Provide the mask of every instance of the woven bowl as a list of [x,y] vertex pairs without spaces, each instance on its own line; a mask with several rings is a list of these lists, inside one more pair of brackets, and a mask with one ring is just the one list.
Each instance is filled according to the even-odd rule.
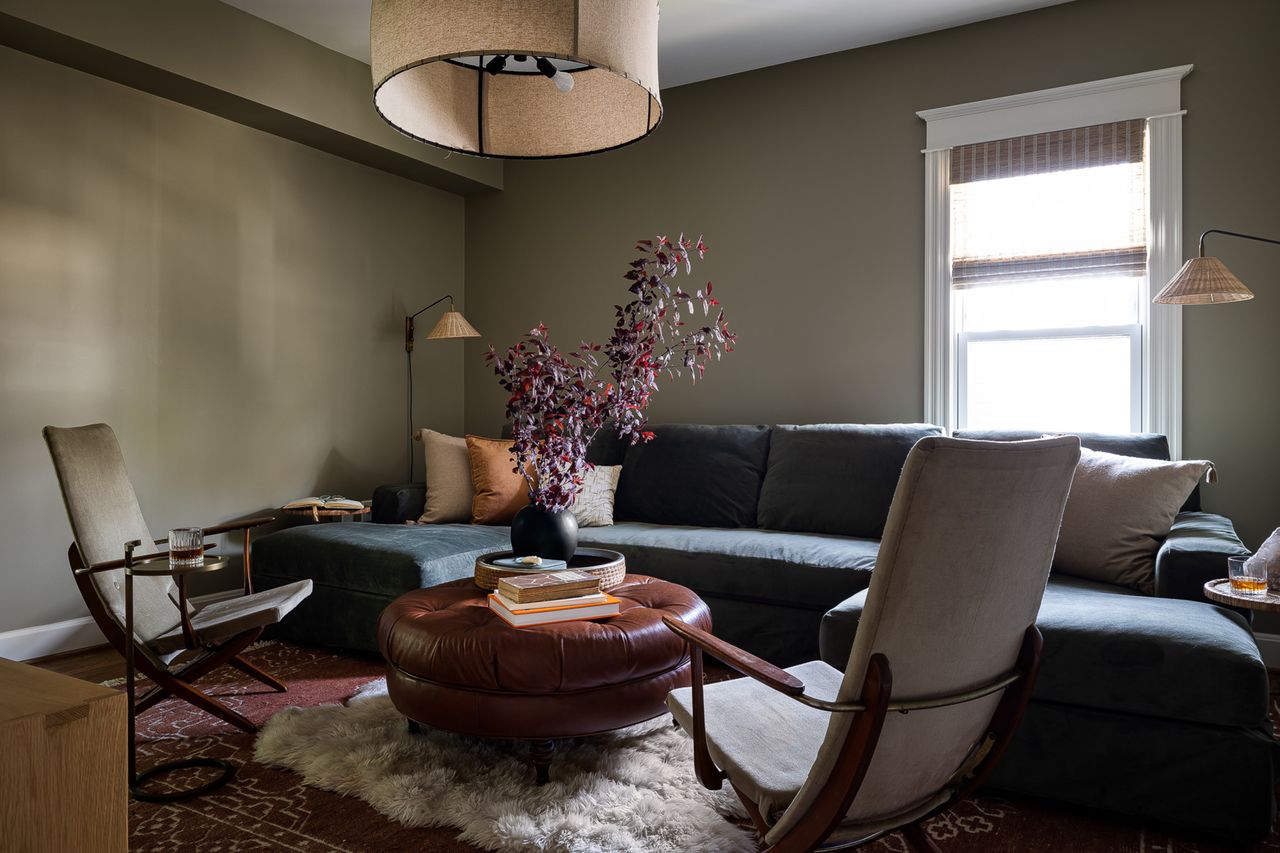
[[[580,548],[568,562],[568,567],[593,574],[600,578],[602,590],[607,590],[622,583],[627,571],[624,556],[618,552],[604,549]],[[475,563],[474,582],[478,588],[488,591],[496,590],[499,580],[504,577],[532,573],[503,568],[493,565],[491,561],[496,559],[514,556],[511,550],[486,554],[478,558]]]

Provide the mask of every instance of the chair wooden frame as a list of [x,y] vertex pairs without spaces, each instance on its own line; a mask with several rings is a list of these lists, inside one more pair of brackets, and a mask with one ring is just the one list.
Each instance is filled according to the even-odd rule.
[[[204,642],[190,621],[185,577],[179,573],[175,578],[179,599],[177,606],[180,615],[185,651],[202,650],[201,654],[176,669],[171,669],[144,643],[134,643],[135,661],[138,670],[152,681],[154,686],[139,698],[135,705],[135,713],[141,713],[170,696],[175,696],[249,733],[257,733],[258,726],[222,702],[199,689],[193,683],[222,665],[229,665],[278,692],[288,692],[285,684],[239,655],[262,635],[263,627],[247,629],[219,643]],[[124,657],[127,653],[127,643],[132,641],[101,598],[91,576],[99,572],[121,569],[131,562],[132,543],[126,543],[126,557],[87,566],[75,542],[68,548],[68,558],[78,588],[93,619],[112,647]],[[238,531],[243,531],[243,595],[252,594],[250,530],[272,522],[274,517],[258,517],[204,528],[204,535],[209,536]],[[153,544],[166,544],[168,539],[156,539]],[[166,551],[147,558],[167,556]],[[204,545],[206,552],[216,546]]]
[[[692,656],[692,716],[695,774],[704,787],[718,791],[727,778],[750,816],[762,840],[772,827],[757,805],[714,761],[707,746],[703,678],[703,654],[710,654],[734,670],[804,704],[832,712],[851,712],[857,715],[842,745],[826,786],[790,832],[765,849],[767,853],[802,853],[818,849],[842,823],[860,788],[872,760],[884,721],[890,712],[904,713],[959,704],[1004,690],[983,738],[972,746],[969,757],[948,783],[950,794],[942,804],[925,815],[899,827],[910,846],[924,853],[938,853],[922,826],[932,816],[971,796],[984,783],[1007,747],[1029,702],[1040,664],[1043,638],[1034,624],[1026,628],[1014,668],[992,682],[941,696],[894,700],[890,662],[881,653],[870,656],[859,703],[838,703],[806,696],[804,683],[793,675],[706,632],[671,617],[664,617],[664,624],[690,644]],[[846,849],[863,845],[893,830],[886,830],[829,849]]]

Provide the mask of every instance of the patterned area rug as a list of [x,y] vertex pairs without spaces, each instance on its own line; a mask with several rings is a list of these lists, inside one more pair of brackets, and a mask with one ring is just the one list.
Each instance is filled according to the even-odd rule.
[[[457,829],[433,827],[410,828],[390,819],[359,798],[308,786],[297,773],[264,765],[254,760],[254,738],[176,700],[167,700],[139,718],[139,765],[143,770],[158,760],[196,755],[228,759],[241,768],[232,784],[200,799],[178,804],[130,803],[130,848],[139,851],[423,851],[430,853],[471,853],[482,848],[458,839]],[[1166,828],[1036,800],[984,796],[934,819],[926,829],[944,853],[1044,853],[1067,850],[1079,853],[1221,853],[1231,849]],[[263,723],[283,708],[342,703],[383,673],[378,659],[338,655],[326,651],[279,643],[263,643],[249,652],[250,659],[290,684],[289,694],[276,694],[226,668],[204,680],[205,687],[257,723]],[[900,835],[891,835],[863,849],[911,853]],[[547,851],[569,849],[545,838],[526,849]],[[1258,850],[1280,850],[1280,840],[1275,835]],[[185,784],[191,780],[174,773],[167,782]]]

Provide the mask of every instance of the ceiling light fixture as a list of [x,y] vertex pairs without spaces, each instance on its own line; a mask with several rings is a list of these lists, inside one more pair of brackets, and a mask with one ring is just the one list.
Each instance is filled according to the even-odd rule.
[[593,153],[619,147],[646,137],[662,120],[662,105],[658,88],[657,50],[658,0],[372,0],[371,45],[375,107],[384,120],[409,137],[455,151],[500,158],[553,158]]

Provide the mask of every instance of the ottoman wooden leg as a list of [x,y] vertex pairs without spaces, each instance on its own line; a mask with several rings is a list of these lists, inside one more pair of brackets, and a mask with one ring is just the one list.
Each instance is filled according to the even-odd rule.
[[407,731],[411,734],[421,734],[421,725],[415,720],[407,718]]
[[548,739],[530,741],[530,756],[536,770],[536,786],[543,786],[549,782],[549,769],[555,750],[555,741]]

